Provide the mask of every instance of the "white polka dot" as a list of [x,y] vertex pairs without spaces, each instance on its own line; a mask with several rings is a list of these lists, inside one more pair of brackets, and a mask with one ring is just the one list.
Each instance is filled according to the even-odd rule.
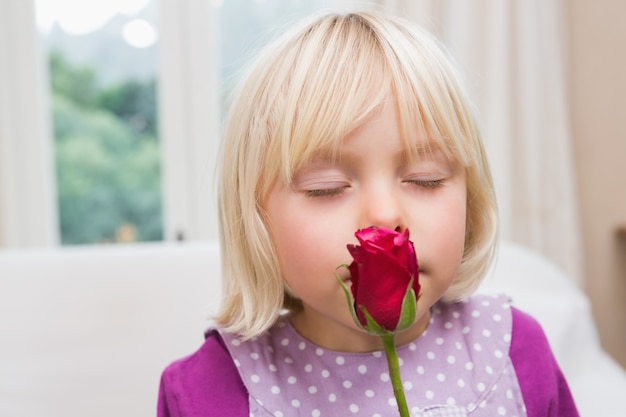
[[240,367],[241,365],[239,361],[240,360],[234,359],[234,362],[237,367]]
[[509,342],[511,341],[511,334],[506,334],[503,336],[503,340],[508,343]]
[[418,374],[423,375],[425,372],[424,367],[422,366],[418,366],[416,369]]
[[481,304],[486,307],[490,306],[490,302],[487,300],[483,300]]
[[274,414],[275,417],[283,417],[283,413],[280,411],[276,411]]
[[480,351],[482,350],[482,346],[478,343],[475,343],[473,346],[474,350],[476,351]]
[[300,402],[296,399],[295,399],[291,401],[292,406],[296,408],[299,408],[300,406]]
[[457,361],[456,360],[455,356],[451,355],[449,357],[448,355],[447,361],[449,364],[453,364]]
[[359,365],[358,368],[358,372],[361,374],[365,374],[367,371],[367,367],[364,365]]
[[412,407],[411,411],[413,414],[417,414],[420,411],[418,407]]
[[351,404],[349,408],[352,413],[357,413],[359,411],[359,407],[355,404]]
[[397,405],[397,401],[395,397],[391,397],[390,399],[389,397],[387,401],[389,405],[395,408]]
[[404,389],[408,391],[409,390],[411,390],[413,386],[411,382],[409,381],[407,381],[403,383],[403,385]]
[[389,374],[385,372],[383,372],[382,374],[381,372],[380,379],[382,381],[389,381],[390,379]]
[[233,345],[235,346],[239,346],[241,345],[241,341],[237,339],[233,339],[232,342]]
[[427,358],[431,360],[435,359],[435,355],[434,352],[430,351],[426,354]]
[[300,350],[304,350],[306,348],[306,344],[304,342],[300,342],[298,347],[299,347]]
[[506,397],[509,399],[513,399],[513,394],[511,390],[507,390],[506,393]]
[[441,382],[445,381],[445,375],[443,373],[439,373],[438,375],[437,373],[437,379],[440,383]]
[[312,417],[319,417],[321,416],[321,412],[317,409],[313,409],[315,410],[312,410]]
[[480,392],[484,392],[486,388],[484,383],[478,383],[477,386],[478,391]]
[[451,322],[447,322],[444,324],[444,328],[448,330],[452,329],[453,328],[453,324]]
[[286,346],[289,344],[289,339],[287,338],[285,338],[281,340],[281,345]]
[[291,384],[295,384],[297,380],[296,377],[292,376],[290,376],[287,380],[288,383]]
[[274,394],[279,394],[280,392],[280,388],[277,386],[272,386],[271,391]]
[[491,335],[491,334],[490,330],[486,329],[484,330],[483,330],[482,334],[486,337],[490,337]]
[[480,311],[476,310],[473,310],[471,313],[472,317],[476,318],[480,316]]
[[319,348],[318,347],[315,351],[316,355],[318,356],[322,356],[324,353],[323,349]]
[[414,351],[416,350],[417,346],[416,347],[415,343],[410,343],[409,346],[409,350]]
[[275,350],[274,350],[273,346],[268,346],[267,349],[269,352],[274,353]]
[[331,403],[332,403],[336,401],[336,395],[331,393],[328,398]]
[[434,392],[430,390],[427,390],[425,394],[426,398],[429,399],[433,399],[434,397]]
[[257,375],[255,374],[251,376],[251,381],[254,383],[258,383],[260,381],[260,377]]
[[374,391],[373,391],[369,389],[365,391],[365,395],[370,398],[374,396]]
[[252,352],[251,354],[250,352],[250,356],[253,360],[257,360],[259,358],[259,354],[256,352]]
[[492,318],[493,318],[493,321],[498,322],[499,322],[503,319],[502,318],[500,314],[494,314]]
[[399,366],[402,366],[404,364],[404,360],[400,357],[398,359]]
[[493,368],[490,366],[486,366],[485,369],[486,373],[491,375],[492,373],[493,375]]
[[472,403],[469,403],[467,407],[467,411],[470,412],[474,411],[476,409],[476,405]]
[[311,364],[306,364],[304,368],[305,372],[310,373],[312,371],[313,367]]
[[459,379],[457,382],[457,385],[462,388],[465,387],[465,381],[463,379]]
[[344,388],[348,389],[352,387],[352,385],[351,381],[347,380],[346,379],[343,383]]
[[470,371],[474,368],[474,364],[471,362],[467,362],[465,366],[466,370]]
[[494,354],[496,358],[502,358],[503,356],[503,355],[502,351],[498,350],[495,350]]
[[376,413],[371,417],[382,417],[380,414]]
[[382,357],[383,352],[381,351],[376,351],[372,352],[372,354],[374,357]]
[[459,342],[457,342],[456,341],[455,346],[457,350],[461,350],[463,349],[463,345]]
[[484,408],[488,405],[487,404],[486,400],[483,400],[479,405],[480,408]]
[[339,365],[343,365],[345,363],[345,359],[341,356],[338,356],[335,361]]
[[275,373],[276,371],[277,373],[277,368],[274,364],[270,364],[269,367],[269,369],[270,371]]
[[464,334],[466,334],[470,333],[471,330],[469,326],[465,326],[462,330],[463,335]]
[[308,392],[311,394],[315,394],[317,391],[317,387],[315,386],[311,386],[308,388]]
[[452,314],[455,319],[458,319],[460,317],[460,313],[457,311],[453,311],[453,313]]
[[437,345],[443,345],[444,341],[444,339],[440,337],[438,338],[437,338],[435,342],[436,342]]
[[446,402],[447,404],[452,406],[456,405],[456,399],[452,397],[448,397],[450,398],[447,398]]
[[327,370],[323,370],[321,373],[321,374],[324,378],[328,378],[330,376],[330,372]]
[[294,362],[293,358],[289,357],[287,357],[283,360],[288,364],[292,364]]
[[501,406],[502,407],[498,407],[498,411],[497,409],[498,414],[503,416],[506,415],[506,410],[505,408]]

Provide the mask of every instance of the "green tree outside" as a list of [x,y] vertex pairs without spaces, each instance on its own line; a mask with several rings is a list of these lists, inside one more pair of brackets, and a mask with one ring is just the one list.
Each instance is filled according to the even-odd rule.
[[122,241],[153,241],[162,239],[160,167],[155,94],[157,89],[154,80],[143,82],[130,80],[105,88],[99,86],[95,72],[88,68],[73,68],[58,51],[50,54],[52,105],[56,151],[57,184],[62,244],[83,244]]

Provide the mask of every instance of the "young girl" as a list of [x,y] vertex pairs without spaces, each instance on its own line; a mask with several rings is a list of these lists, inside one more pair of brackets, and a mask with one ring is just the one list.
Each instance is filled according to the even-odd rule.
[[350,286],[348,271],[337,267],[352,261],[345,245],[356,243],[355,230],[375,226],[401,231],[409,228],[418,258],[421,290],[415,323],[396,337],[406,398],[412,416],[576,416],[578,412],[538,322],[511,306],[505,297],[471,296],[490,265],[496,237],[496,210],[492,181],[477,128],[456,75],[440,47],[429,35],[396,18],[364,13],[320,16],[287,33],[266,49],[252,66],[234,101],[224,136],[219,200],[224,294],[222,309],[199,351],[170,365],[162,375],[158,416],[397,416],[398,412],[380,339],[363,332],[355,325],[336,274]]

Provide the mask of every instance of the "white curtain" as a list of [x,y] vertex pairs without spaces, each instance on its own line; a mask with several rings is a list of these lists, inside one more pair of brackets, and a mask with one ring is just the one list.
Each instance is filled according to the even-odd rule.
[[58,237],[56,213],[52,143],[50,136],[50,122],[46,102],[46,85],[43,59],[35,27],[33,1],[1,0],[0,5],[0,246],[47,246],[56,244]]
[[496,185],[501,219],[501,237],[526,245],[553,260],[580,284],[582,280],[582,261],[581,238],[569,126],[565,72],[565,26],[560,0],[380,0],[380,4],[388,9],[417,22],[436,34],[450,50],[466,79],[469,93],[476,106]]

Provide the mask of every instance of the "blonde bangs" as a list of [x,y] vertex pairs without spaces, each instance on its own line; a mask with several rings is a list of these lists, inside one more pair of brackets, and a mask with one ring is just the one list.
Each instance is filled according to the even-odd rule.
[[278,175],[286,184],[291,182],[294,172],[322,150],[334,156],[343,138],[360,125],[383,103],[390,90],[390,79],[384,75],[389,73],[378,40],[366,24],[357,15],[350,19],[338,17],[320,22],[302,33],[290,47],[295,53],[288,57],[289,61],[279,65],[289,67],[289,76],[282,80],[281,90],[282,94],[273,104],[273,119],[269,121],[272,138],[268,145],[266,163],[264,168],[265,178],[273,181],[264,182],[259,194],[265,196]]
[[[396,100],[401,131],[411,157],[419,158],[421,153],[437,150],[442,152],[449,159],[467,167],[480,162],[480,156],[476,151],[476,144],[480,142],[467,100],[461,93],[463,89],[458,81],[459,77],[451,65],[445,65],[450,59],[443,51],[443,47],[427,32],[397,24],[382,28],[388,41],[382,44],[389,58],[388,63],[390,74],[393,80],[393,90]],[[425,146],[415,147],[415,142],[421,142]]]

